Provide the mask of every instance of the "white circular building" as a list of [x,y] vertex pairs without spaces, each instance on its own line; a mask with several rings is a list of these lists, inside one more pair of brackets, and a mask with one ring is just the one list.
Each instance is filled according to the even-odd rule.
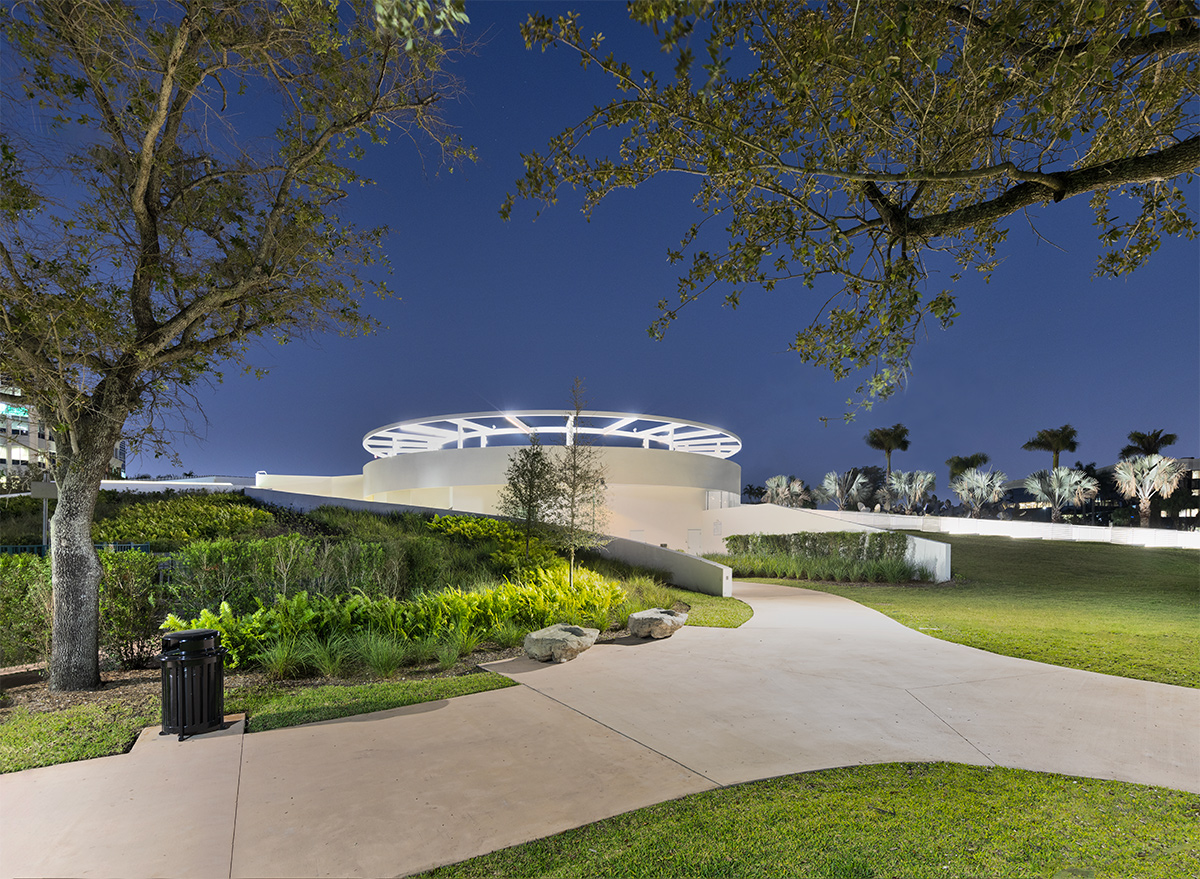
[[373,429],[363,439],[363,447],[376,458],[365,465],[361,477],[304,477],[261,474],[258,481],[260,487],[474,513],[494,514],[514,447],[525,445],[534,433],[546,447],[563,446],[581,439],[598,448],[604,464],[609,516],[606,530],[612,535],[699,552],[705,511],[740,505],[741,468],[729,459],[742,448],[741,439],[726,430],[700,422],[628,412],[583,411],[556,409],[464,413],[403,421]]

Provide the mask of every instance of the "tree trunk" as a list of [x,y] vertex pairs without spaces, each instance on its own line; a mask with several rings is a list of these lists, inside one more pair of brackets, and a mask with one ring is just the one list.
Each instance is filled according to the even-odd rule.
[[98,654],[99,588],[102,571],[91,535],[91,527],[101,481],[107,474],[112,453],[119,434],[115,431],[100,429],[84,439],[78,449],[62,448],[70,442],[65,436],[56,439],[57,452],[56,468],[58,498],[55,513],[50,522],[53,595],[53,628],[48,684],[52,690],[94,690],[100,683]]
[[1152,500],[1149,496],[1139,500],[1139,511],[1140,527],[1145,528],[1151,527],[1151,506]]
[[1051,506],[1051,523],[1062,523],[1063,518],[1061,509]]

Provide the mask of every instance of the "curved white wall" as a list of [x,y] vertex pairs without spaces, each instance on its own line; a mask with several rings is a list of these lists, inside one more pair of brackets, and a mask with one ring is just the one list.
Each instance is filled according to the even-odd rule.
[[[607,529],[613,535],[681,549],[688,548],[689,532],[701,528],[701,514],[710,506],[727,506],[738,502],[741,485],[741,465],[712,456],[658,449],[596,446],[605,466],[609,519]],[[363,467],[363,499],[488,514],[496,513],[499,492],[503,486],[513,446],[437,450],[375,459]]]

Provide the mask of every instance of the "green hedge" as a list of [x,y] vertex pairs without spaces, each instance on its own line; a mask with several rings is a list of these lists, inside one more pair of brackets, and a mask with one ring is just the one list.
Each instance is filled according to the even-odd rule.
[[802,532],[790,534],[763,534],[731,535],[725,538],[726,552],[732,555],[753,554],[777,554],[809,559],[834,558],[863,561],[904,560],[907,552],[907,536],[894,532]]
[[819,581],[862,583],[898,583],[932,579],[932,573],[927,569],[914,566],[906,560],[887,559],[861,560],[828,556],[821,558],[808,558],[777,553],[748,553],[736,555],[709,554],[704,557],[730,567],[735,577],[748,578],[782,578]]
[[0,554],[0,666],[10,666],[35,662],[48,654],[51,634],[51,589],[50,560],[33,554]]

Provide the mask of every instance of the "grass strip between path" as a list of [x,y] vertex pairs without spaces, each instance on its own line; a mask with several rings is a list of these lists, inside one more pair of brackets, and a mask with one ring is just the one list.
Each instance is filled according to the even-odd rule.
[[[291,688],[275,685],[247,688],[230,687],[226,694],[225,713],[248,713],[248,731],[256,732],[389,709],[511,686],[516,683],[495,673],[481,672],[456,677],[370,683],[344,686],[334,685]],[[52,712],[32,712],[18,706],[0,727],[0,774],[38,767],[124,753],[131,748],[143,728],[161,725],[161,714],[157,709],[149,713],[116,700],[84,704]]]
[[885,876],[924,877],[1131,877],[1168,879],[1200,873],[1200,798],[1196,794],[1153,787],[1008,769],[945,764],[886,764],[803,773],[688,796],[421,874],[426,877],[765,877],[788,876],[857,877]]

